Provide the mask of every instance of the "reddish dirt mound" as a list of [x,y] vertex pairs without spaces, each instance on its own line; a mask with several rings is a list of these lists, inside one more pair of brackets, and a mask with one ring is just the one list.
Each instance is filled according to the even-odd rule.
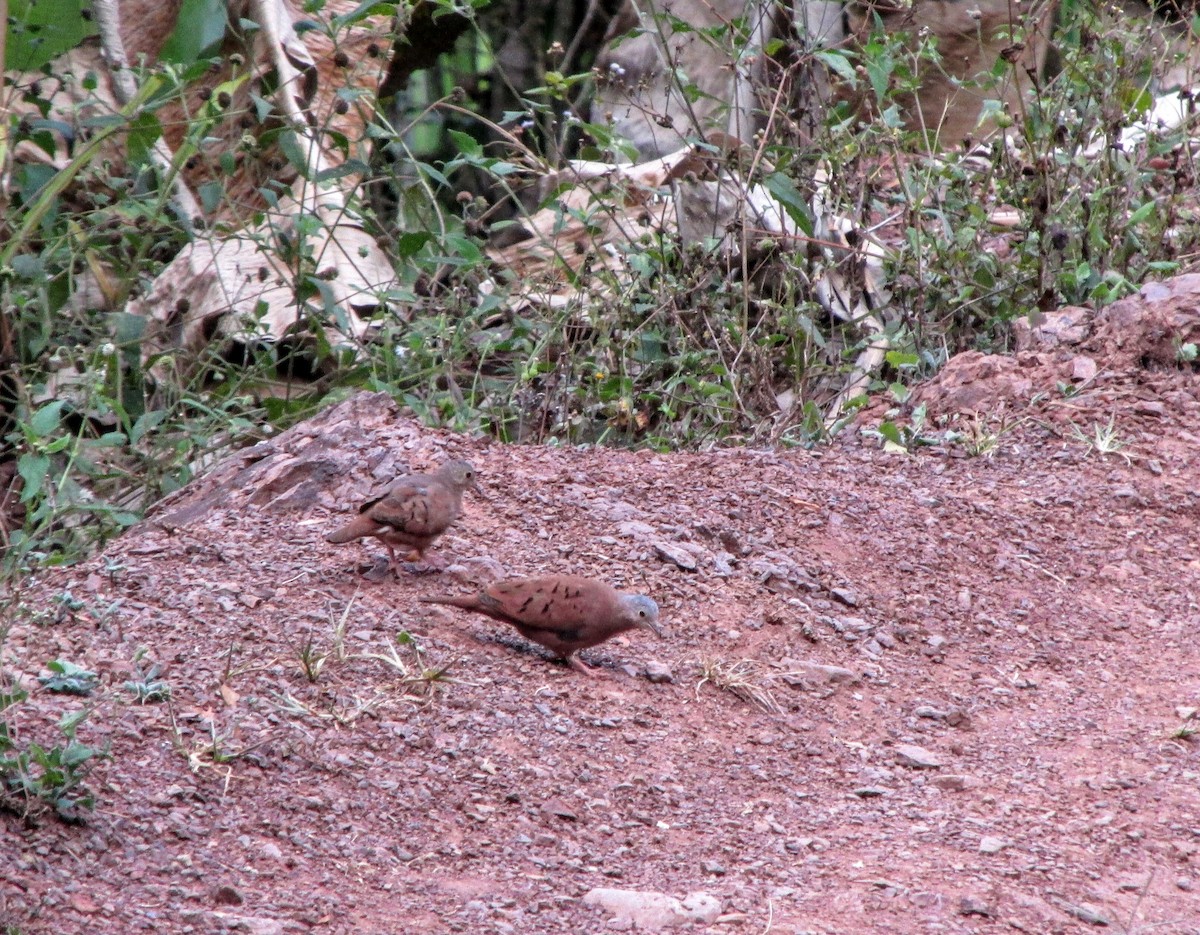
[[[1077,341],[1034,336],[1013,362],[963,355],[919,395],[932,415],[916,455],[886,455],[867,433],[820,452],[725,451],[689,454],[509,447],[422,430],[381,398],[364,395],[231,460],[169,502],[95,561],[29,581],[3,647],[4,670],[35,690],[8,714],[19,739],[53,742],[63,713],[93,707],[78,736],[113,753],[89,778],[98,806],[82,827],[6,815],[0,859],[0,919],[23,932],[587,932],[630,927],[581,897],[598,887],[709,894],[720,902],[713,932],[1091,932],[1200,933],[1200,744],[1186,735],[1200,700],[1200,406],[1195,375],[1174,350],[1195,338],[1194,284],[1183,280],[1075,322]],[[583,572],[657,597],[667,637],[623,636],[582,654],[603,676],[589,679],[554,663],[499,624],[417,602],[418,597],[514,574]],[[468,496],[464,517],[430,552],[451,564],[447,571],[372,582],[362,573],[383,555],[375,544],[328,547],[322,537],[380,482],[455,456],[473,460],[489,500]],[[34,677],[54,658],[98,670],[102,684],[87,701],[37,688]],[[166,666],[173,701],[138,705],[122,686],[139,649]],[[974,442],[943,434],[942,415],[977,409]]]

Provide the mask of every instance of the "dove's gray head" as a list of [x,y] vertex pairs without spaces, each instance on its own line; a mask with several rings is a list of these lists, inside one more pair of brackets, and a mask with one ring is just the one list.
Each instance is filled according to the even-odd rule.
[[470,462],[465,460],[457,460],[448,462],[440,467],[437,472],[437,476],[450,486],[459,490],[470,488],[478,489],[476,477],[476,470]]
[[635,594],[621,596],[621,605],[632,627],[646,629],[660,636],[662,632],[658,622],[658,606],[654,600],[644,595]]

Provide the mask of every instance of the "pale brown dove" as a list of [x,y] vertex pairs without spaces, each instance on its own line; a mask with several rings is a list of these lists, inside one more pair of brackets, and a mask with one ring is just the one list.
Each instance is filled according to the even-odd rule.
[[516,578],[497,582],[475,595],[421,597],[422,602],[449,605],[476,612],[513,625],[524,637],[549,649],[573,668],[585,674],[591,674],[573,653],[594,646],[626,630],[642,628],[661,636],[657,604],[645,595],[620,593],[604,583],[573,575],[553,575],[539,578]]
[[404,475],[394,482],[383,495],[367,501],[359,509],[359,516],[326,536],[330,543],[339,544],[366,537],[376,537],[388,548],[389,566],[394,573],[397,567],[395,548],[411,549],[410,560],[419,561],[435,540],[447,530],[460,514],[463,494],[467,487],[476,487],[476,473],[474,467],[464,459],[447,463],[431,474]]

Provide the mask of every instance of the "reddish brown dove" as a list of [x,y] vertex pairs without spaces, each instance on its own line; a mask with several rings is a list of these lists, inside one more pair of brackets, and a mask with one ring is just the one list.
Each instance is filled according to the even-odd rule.
[[447,530],[460,514],[463,494],[466,488],[476,486],[476,471],[468,461],[450,461],[432,474],[405,475],[396,480],[382,496],[369,500],[360,507],[358,517],[326,536],[330,543],[339,544],[366,537],[376,537],[388,548],[389,566],[394,573],[397,567],[395,548],[412,549],[409,560],[419,561],[435,540]]
[[585,674],[591,674],[573,653],[594,646],[626,630],[642,628],[661,636],[657,604],[649,597],[638,594],[623,594],[603,583],[578,576],[556,575],[537,578],[518,578],[501,581],[474,595],[421,597],[422,602],[449,605],[476,612],[513,625],[522,636],[549,649],[573,668]]

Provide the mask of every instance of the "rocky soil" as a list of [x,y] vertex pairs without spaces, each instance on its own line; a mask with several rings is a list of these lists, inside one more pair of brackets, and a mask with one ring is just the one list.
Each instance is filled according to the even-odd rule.
[[[962,354],[915,396],[927,419],[901,450],[869,431],[884,415],[882,402],[832,447],[813,450],[685,453],[512,447],[424,430],[382,397],[363,395],[229,461],[169,501],[97,559],[26,581],[0,651],[4,674],[31,692],[5,714],[18,741],[57,744],[61,716],[87,708],[78,739],[111,752],[87,777],[97,805],[74,825],[19,799],[0,818],[0,921],[21,933],[125,932],[574,933],[675,926],[734,933],[1200,933],[1200,617],[1200,382],[1179,348],[1200,338],[1200,277],[1182,277],[1097,313],[1069,308],[1026,330],[1015,358]],[[474,588],[504,574],[585,573],[657,598],[667,636],[627,635],[584,653],[592,679],[554,662],[499,623],[416,602],[420,595]],[[463,518],[430,552],[449,567],[381,576],[376,545],[327,546],[323,535],[396,472],[432,466],[466,456],[478,466],[485,497],[469,495]],[[99,673],[89,697],[53,692],[37,681],[55,659]],[[124,684],[157,662],[172,697],[142,704]]]

